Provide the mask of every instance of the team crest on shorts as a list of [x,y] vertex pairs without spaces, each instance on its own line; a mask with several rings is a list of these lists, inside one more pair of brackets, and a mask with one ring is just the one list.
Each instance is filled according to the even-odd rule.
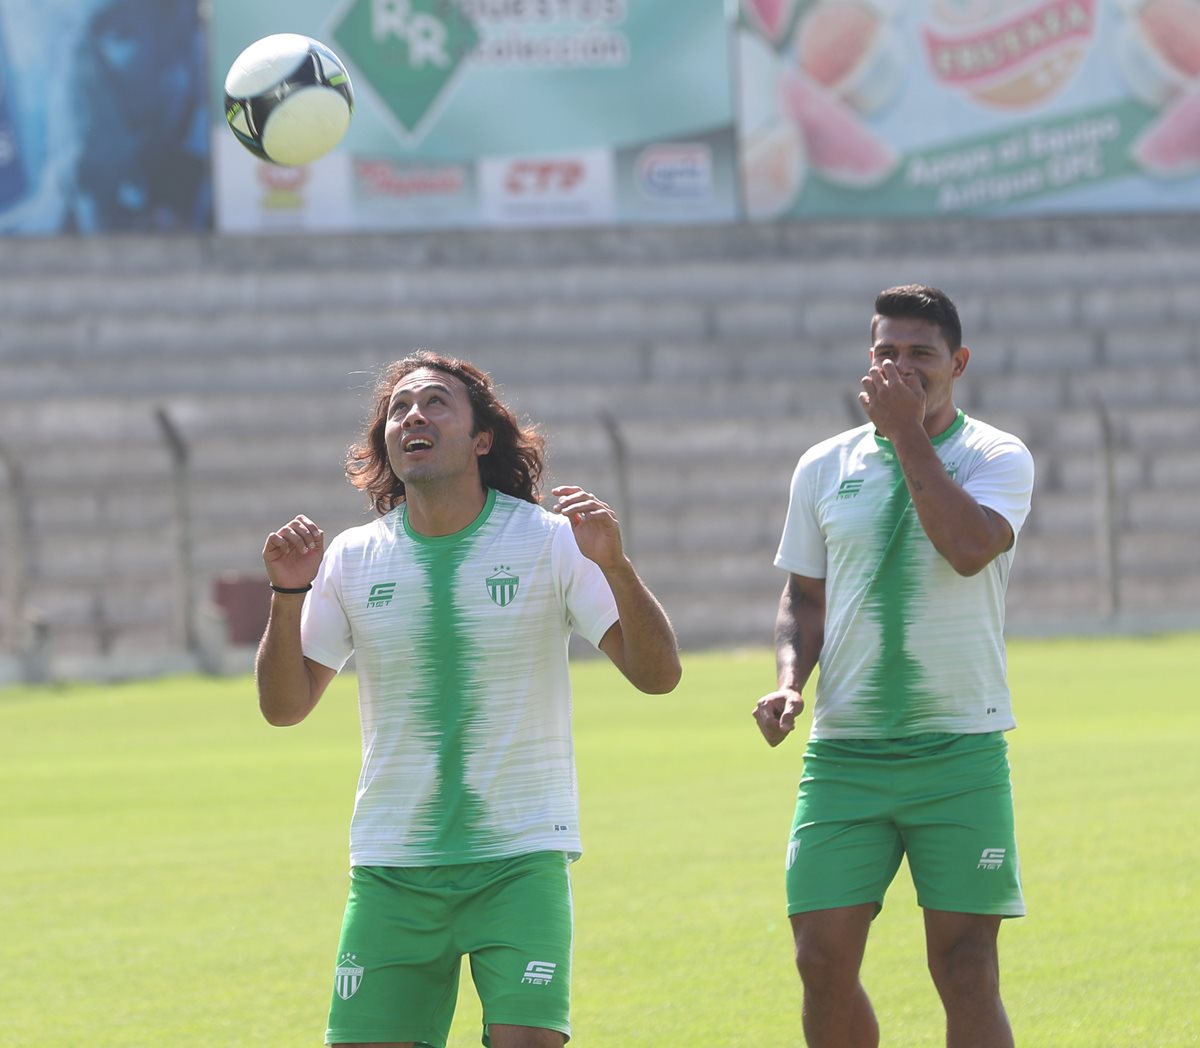
[[346,1000],[354,996],[361,984],[365,968],[357,964],[355,955],[351,953],[341,954],[338,965],[335,971],[335,991],[341,999]]

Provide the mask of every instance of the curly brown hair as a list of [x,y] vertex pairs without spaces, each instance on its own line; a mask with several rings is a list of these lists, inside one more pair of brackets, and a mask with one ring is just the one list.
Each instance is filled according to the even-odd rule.
[[419,369],[433,369],[457,378],[466,387],[473,414],[472,435],[488,430],[493,436],[490,451],[479,459],[482,485],[526,501],[540,503],[540,485],[544,462],[545,440],[532,424],[523,425],[500,399],[492,377],[467,361],[421,349],[383,368],[375,385],[373,410],[360,440],[350,447],[345,468],[352,485],[366,493],[377,513],[387,513],[405,500],[405,485],[392,471],[384,435],[392,392],[399,380]]

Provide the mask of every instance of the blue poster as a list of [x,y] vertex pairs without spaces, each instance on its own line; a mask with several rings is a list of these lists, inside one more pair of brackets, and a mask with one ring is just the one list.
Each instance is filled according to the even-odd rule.
[[10,107],[7,79],[7,63],[3,35],[0,31],[0,210],[6,209],[25,195],[26,183],[20,143]]
[[120,231],[174,231],[212,228],[206,51],[196,0],[0,0],[0,234],[98,233]]

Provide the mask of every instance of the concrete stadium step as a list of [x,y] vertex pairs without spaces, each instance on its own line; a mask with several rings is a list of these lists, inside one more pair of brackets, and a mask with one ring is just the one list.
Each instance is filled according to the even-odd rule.
[[1036,486],[1031,510],[1022,534],[1022,543],[1025,535],[1058,535],[1079,537],[1093,534],[1097,517],[1096,499],[1089,493],[1046,491],[1037,491]]
[[[344,307],[258,312],[251,317],[222,313],[206,316],[203,323],[181,321],[179,317],[145,312],[90,316],[87,320],[31,322],[28,333],[48,329],[35,342],[48,349],[82,349],[101,354],[157,353],[166,355],[203,354],[219,347],[242,347],[248,352],[308,350],[335,354],[343,347],[388,348],[387,359],[397,346],[407,348],[467,339],[474,343],[525,341],[546,344],[700,336],[709,328],[705,304],[699,301],[607,299],[573,303],[534,299],[515,303],[457,305],[452,308],[377,303],[373,308]],[[0,355],[22,352],[30,337],[25,330],[13,327],[0,340]]]
[[1172,413],[1184,409],[1193,409],[1200,390],[1199,356],[1193,360],[1152,361],[1153,353],[1148,353],[1145,365],[1138,368],[1104,366],[1098,367],[1077,381],[1072,380],[1067,387],[1068,403],[1081,408],[1095,408],[1102,405],[1118,418],[1127,411],[1149,408],[1160,408]]
[[[175,268],[223,272],[326,271],[396,267],[425,271],[475,267],[497,268],[593,266],[599,261],[626,266],[675,264],[701,258],[743,263],[757,259],[812,266],[856,288],[864,281],[883,287],[899,268],[923,268],[913,279],[960,277],[987,291],[999,286],[1038,288],[1051,282],[1084,288],[1128,287],[1130,273],[1144,274],[1149,284],[1176,277],[1197,276],[1197,257],[1191,246],[1195,219],[1187,214],[1141,214],[1125,216],[1036,216],[999,223],[966,219],[874,223],[857,221],[773,224],[725,224],[712,227],[573,230],[442,231],[404,234],[326,234],[315,237],[240,236],[223,238],[122,235],[117,256],[103,238],[32,238],[19,257],[0,259],[0,273],[51,275],[102,273],[144,276],[161,272],[167,255]],[[1055,269],[1051,264],[1057,254],[1069,256],[1072,265]]]
[[1131,409],[1121,413],[1116,419],[1122,438],[1129,447],[1146,450],[1157,455],[1163,450],[1183,450],[1189,447],[1194,449],[1200,439],[1200,412],[1193,403],[1190,407],[1168,410],[1148,408]]
[[1039,629],[1046,620],[1065,616],[1094,617],[1108,611],[1105,596],[1094,576],[1066,578],[1058,576],[1049,579],[1022,571],[1019,575],[1015,567],[1008,591],[1006,622],[1009,632],[1021,629],[1023,623],[1032,622]]
[[[586,294],[560,293],[515,270],[511,291],[492,297],[470,280],[477,293],[462,300],[394,293],[404,275],[365,280],[353,295],[339,296],[321,282],[320,275],[297,275],[277,281],[287,294],[236,310],[222,305],[223,289],[207,295],[182,288],[204,287],[204,279],[164,278],[161,289],[137,287],[138,302],[125,301],[132,295],[128,282],[117,281],[79,294],[78,301],[39,303],[36,286],[10,285],[0,296],[9,323],[0,335],[0,355],[26,358],[37,352],[119,353],[126,351],[202,354],[220,346],[316,348],[327,352],[355,345],[374,347],[457,343],[475,346],[518,336],[526,341],[571,344],[589,338],[661,339],[676,336],[724,339],[771,339],[784,343],[833,338],[866,348],[872,293],[841,298],[817,295],[814,301],[800,301],[795,289],[770,294],[774,273],[761,275],[753,289],[723,298],[702,282],[693,287],[653,272],[629,281],[629,288],[591,289]],[[1013,368],[1044,370],[1055,353],[1083,366],[1089,358],[1183,364],[1197,360],[1197,336],[1179,327],[1196,316],[1180,316],[1178,307],[1139,311],[1119,302],[1090,310],[1075,291],[1022,292],[1009,303],[997,294],[976,308],[969,297],[960,301],[967,344],[1000,341]],[[1190,302],[1200,289],[1199,282],[1152,294]]]
[[[153,413],[164,406],[190,444],[193,585],[203,595],[217,573],[259,573],[262,537],[300,510],[333,533],[370,518],[342,473],[344,448],[357,436],[377,367],[421,344],[473,360],[492,372],[517,410],[541,423],[549,444],[547,488],[557,480],[580,482],[618,506],[636,559],[690,644],[769,644],[782,573],[772,566],[795,460],[807,446],[863,421],[855,399],[864,369],[871,299],[880,287],[913,279],[939,284],[956,296],[973,356],[959,399],[970,414],[1022,436],[1038,461],[1038,487],[1009,588],[1010,621],[1103,613],[1097,546],[1098,402],[1108,405],[1116,436],[1121,600],[1145,612],[1200,606],[1200,564],[1191,552],[1200,478],[1196,457],[1200,363],[1200,216],[1138,216],[1130,219],[920,223],[841,223],[677,230],[616,230],[297,237],[59,238],[16,243],[0,262],[0,442],[27,467],[31,598],[50,607],[66,646],[170,644],[173,542],[170,462]],[[628,455],[623,475],[617,469],[613,426]],[[0,477],[0,501],[12,510],[7,478]]]
[[[1099,536],[1089,535],[1061,535],[1021,536],[1017,561],[1020,572],[1055,578],[1086,577],[1094,574],[1103,554]],[[1181,566],[1196,559],[1194,541],[1185,534],[1161,528],[1124,532],[1118,538],[1119,567],[1123,575],[1146,573],[1150,575],[1178,572]]]

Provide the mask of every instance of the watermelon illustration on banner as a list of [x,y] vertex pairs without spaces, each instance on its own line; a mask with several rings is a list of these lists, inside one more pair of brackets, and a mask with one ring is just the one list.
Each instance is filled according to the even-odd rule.
[[791,22],[795,5],[794,0],[746,0],[745,9],[748,17],[759,31],[770,41],[777,41]]
[[740,169],[744,208],[749,219],[825,217],[925,217],[962,214],[1001,216],[1050,213],[1200,209],[1200,0],[742,0],[738,31]]
[[1133,156],[1146,172],[1165,177],[1176,177],[1200,174],[1200,80],[1166,109],[1163,114],[1133,145]]
[[881,0],[744,0],[739,45],[742,96],[740,134],[744,205],[751,219],[774,218],[792,209],[799,199],[809,170],[831,184],[855,188],[877,185],[892,173],[897,159],[893,150],[875,136],[863,117],[884,107],[897,93],[903,74],[903,61],[888,4]]
[[1148,174],[1169,178],[1200,174],[1200,0],[1145,0],[1128,5],[1128,16],[1122,27],[1118,53],[1123,71],[1134,93],[1162,113],[1132,146],[1133,157]]

